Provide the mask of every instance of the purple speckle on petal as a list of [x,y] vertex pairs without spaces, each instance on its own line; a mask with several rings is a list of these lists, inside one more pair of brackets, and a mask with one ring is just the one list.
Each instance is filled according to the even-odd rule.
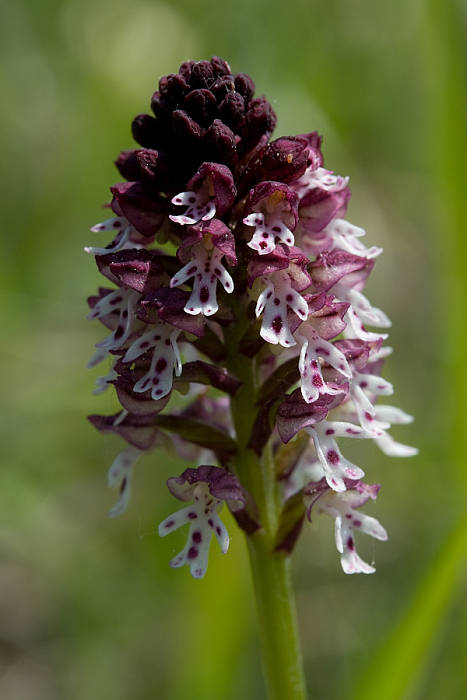
[[197,518],[198,517],[196,512],[192,511],[191,510],[188,514],[188,517],[193,520]]
[[156,371],[158,372],[162,372],[167,366],[167,362],[165,358],[160,358],[156,364]]
[[197,544],[201,543],[202,539],[202,535],[200,531],[195,531],[192,536],[192,541],[196,544]]
[[188,551],[187,555],[188,559],[196,559],[196,558],[198,555],[198,550],[196,547],[192,546]]
[[340,462],[338,453],[334,450],[329,450],[327,453],[327,458],[332,465],[336,465]]
[[273,319],[272,323],[272,327],[275,333],[279,334],[282,328],[282,320],[280,316],[278,316]]

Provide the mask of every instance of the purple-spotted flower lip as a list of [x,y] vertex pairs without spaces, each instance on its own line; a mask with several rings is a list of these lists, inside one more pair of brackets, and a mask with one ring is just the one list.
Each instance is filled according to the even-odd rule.
[[238,479],[233,473],[227,472],[221,468],[209,465],[201,465],[197,468],[188,468],[178,477],[172,477],[168,479],[167,484],[169,491],[178,499],[184,501],[188,501],[192,500],[194,491],[198,484],[203,483],[207,485],[211,496],[221,501],[226,501],[233,512],[239,510],[246,506],[246,498],[242,488]]
[[359,481],[347,484],[347,490],[340,493],[327,489],[322,481],[308,484],[304,490],[304,497],[307,508],[307,515],[310,520],[310,512],[316,502],[319,510],[329,515],[335,519],[335,539],[337,549],[341,556],[341,566],[345,574],[363,573],[368,574],[374,573],[375,569],[360,558],[356,550],[354,534],[355,529],[382,541],[387,540],[388,536],[386,531],[376,519],[356,510],[366,503],[370,498],[375,499],[379,489],[379,485],[369,485]]
[[186,207],[182,214],[170,214],[169,218],[175,224],[183,226],[195,224],[199,222],[207,221],[216,215],[220,217],[228,211],[236,199],[236,189],[232,173],[227,166],[217,163],[210,163],[206,162],[201,165],[196,173],[188,182],[186,191],[177,194],[170,200],[175,207]]
[[186,232],[181,241],[177,254],[178,259],[183,263],[187,263],[191,258],[191,250],[194,245],[201,242],[204,238],[222,253],[225,257],[229,265],[234,266],[238,263],[236,252],[235,238],[230,228],[223,222],[216,218],[193,225],[186,226]]
[[258,185],[250,190],[245,206],[245,215],[257,212],[262,213],[266,216],[276,214],[278,214],[289,229],[293,230],[296,226],[298,218],[298,197],[295,191],[285,183],[268,180],[259,183]]
[[210,197],[214,200],[216,207],[216,212],[219,217],[223,216],[231,207],[235,200],[237,194],[232,173],[228,167],[220,163],[204,162],[190,180],[187,185],[187,190],[192,190],[196,192],[200,189],[206,187]]

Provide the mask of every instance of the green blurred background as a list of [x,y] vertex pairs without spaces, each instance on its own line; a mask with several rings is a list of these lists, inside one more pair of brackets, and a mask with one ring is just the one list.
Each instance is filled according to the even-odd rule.
[[94,240],[88,228],[101,218],[109,186],[119,179],[112,162],[121,149],[133,146],[129,126],[134,115],[147,110],[159,76],[176,70],[184,59],[222,55],[236,71],[248,71],[275,106],[279,119],[276,136],[318,130],[324,134],[325,163],[338,173],[350,175],[353,196],[348,219],[368,230],[368,242],[386,248],[368,285],[369,297],[394,319],[390,342],[396,348],[384,375],[396,384],[395,403],[416,416],[415,424],[393,431],[398,440],[419,446],[421,455],[410,460],[387,458],[367,444],[346,445],[347,450],[383,488],[377,503],[368,509],[390,530],[389,543],[358,542],[364,558],[376,560],[377,572],[373,577],[342,575],[334,545],[332,522],[319,516],[304,533],[293,559],[298,608],[310,696],[319,700],[393,698],[453,699],[466,697],[467,612],[461,596],[465,579],[466,522],[461,520],[466,489],[463,393],[465,386],[465,270],[464,205],[466,188],[466,4],[447,0],[345,0],[237,1],[228,5],[210,0],[163,2],[146,0],[2,0],[0,40],[0,135],[2,163],[1,385],[3,392],[1,429],[0,698],[7,700],[182,700],[263,700],[251,588],[243,537],[232,525],[232,549],[225,558],[213,550],[206,579],[194,582],[186,569],[172,572],[167,563],[183,542],[183,533],[160,541],[155,525],[175,508],[163,482],[183,468],[162,454],[143,459],[137,467],[130,509],[121,519],[107,520],[106,513],[116,496],[106,488],[106,471],[121,447],[118,437],[99,435],[85,420],[86,413],[113,411],[115,403],[110,393],[91,397],[95,375],[84,367],[102,330],[85,320],[85,299],[99,283],[94,264],[82,248]]

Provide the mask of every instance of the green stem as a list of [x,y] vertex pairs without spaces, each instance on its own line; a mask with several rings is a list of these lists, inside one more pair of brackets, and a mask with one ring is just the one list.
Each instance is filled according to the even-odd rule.
[[261,458],[247,445],[257,408],[255,404],[256,384],[255,361],[239,355],[237,351],[240,324],[236,324],[236,337],[227,338],[230,351],[229,368],[244,383],[232,400],[232,411],[239,449],[235,459],[234,466],[242,484],[252,495],[258,508],[262,529],[247,538],[257,609],[263,668],[269,700],[306,700],[306,694],[302,658],[300,647],[294,594],[291,580],[290,557],[284,553],[274,551],[280,508],[279,491],[275,476],[272,452],[269,444]]
[[298,634],[294,595],[290,572],[290,556],[272,552],[267,540],[261,534],[247,538],[248,543],[257,608],[263,667],[268,693],[270,700],[305,700],[306,694],[301,653]]

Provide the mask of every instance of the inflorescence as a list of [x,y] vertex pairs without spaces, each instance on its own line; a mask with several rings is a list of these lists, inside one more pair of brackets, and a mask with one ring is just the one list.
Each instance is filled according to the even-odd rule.
[[[96,394],[113,385],[122,409],[112,416],[92,415],[89,419],[100,431],[118,433],[128,444],[109,470],[109,486],[120,488],[120,496],[110,515],[121,514],[128,503],[133,466],[142,453],[158,448],[173,449],[184,458],[199,465],[168,481],[169,490],[186,505],[159,525],[161,537],[189,523],[187,546],[170,562],[174,568],[188,563],[193,577],[204,576],[212,534],[225,554],[230,537],[217,513],[225,502],[247,534],[261,528],[253,497],[240,482],[231,463],[238,447],[230,403],[242,384],[229,365],[232,354],[254,364],[258,386],[252,388],[256,410],[248,445],[260,458],[267,446],[275,455],[283,505],[276,547],[291,552],[304,520],[315,509],[334,517],[336,543],[345,573],[374,572],[356,553],[354,532],[361,531],[385,541],[387,533],[375,519],[356,510],[377,495],[379,487],[361,482],[365,472],[342,455],[338,438],[372,439],[387,456],[410,456],[417,450],[397,443],[387,431],[392,424],[411,422],[411,417],[396,407],[376,403],[379,396],[392,395],[392,385],[379,375],[390,348],[383,345],[387,335],[381,331],[391,324],[384,312],[372,306],[362,291],[381,249],[363,244],[364,230],[344,220],[350,193],[347,179],[324,168],[320,136],[315,132],[269,141],[277,119],[267,99],[254,97],[254,83],[246,73],[233,74],[227,62],[215,57],[209,61],[187,61],[177,73],[162,78],[150,104],[155,117],[142,113],[133,120],[132,133],[141,148],[123,151],[115,163],[125,182],[112,186],[111,217],[90,230],[113,235],[108,246],[85,248],[96,257],[98,269],[111,283],[89,299],[89,319],[99,319],[110,333],[99,343],[89,367],[111,358],[109,373],[97,380]],[[230,340],[232,326],[244,328],[235,347]]]

